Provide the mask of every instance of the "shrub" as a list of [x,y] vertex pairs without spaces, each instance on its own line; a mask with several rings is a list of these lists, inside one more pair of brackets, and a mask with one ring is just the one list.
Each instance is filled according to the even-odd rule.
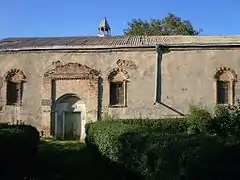
[[110,159],[115,161],[116,156],[115,155],[117,151],[121,148],[118,139],[121,135],[127,132],[135,132],[144,129],[148,129],[151,131],[170,133],[174,134],[179,133],[185,133],[187,128],[185,119],[181,118],[174,118],[170,119],[151,120],[147,119],[136,119],[114,120],[110,120],[98,121],[94,123],[90,123],[86,125],[86,133],[87,135],[85,140],[88,146],[92,146],[96,147],[103,155],[107,155]]
[[87,126],[87,144],[95,148],[104,156],[117,163],[136,174],[140,174],[143,179],[179,179],[183,174],[185,179],[194,179],[198,180],[207,179],[240,179],[237,167],[240,167],[240,145],[239,141],[240,133],[240,100],[234,106],[216,106],[213,114],[206,109],[196,106],[190,106],[189,114],[183,118],[154,120],[148,119],[140,119],[114,120],[98,121]]
[[230,134],[233,134],[231,133],[230,133],[232,128],[229,108],[225,106],[216,106],[214,110],[214,117],[210,125],[210,132],[213,134],[215,134],[222,137],[226,137]]
[[189,113],[186,118],[187,124],[187,130],[188,134],[207,134],[209,129],[210,124],[212,119],[212,114],[204,108],[193,105],[191,105],[190,108]]
[[11,127],[10,126],[8,122],[4,123],[0,123],[0,129],[7,128]]
[[240,136],[240,104],[238,100],[235,105],[223,106],[225,105],[219,105],[215,107],[213,119],[211,123],[210,129],[211,133],[215,134],[222,137],[232,137],[238,139]]
[[140,126],[146,128],[151,128],[157,130],[158,132],[162,132],[173,133],[173,134],[178,133],[185,133],[187,129],[186,119],[184,118],[167,118],[165,119],[129,119],[123,120],[121,121],[125,124],[134,125]]
[[38,131],[34,127],[26,125],[0,125],[0,160],[1,164],[0,173],[0,179],[22,179],[28,174],[31,169],[32,165],[36,152],[38,144],[40,140]]
[[157,133],[155,132],[144,131],[140,132],[133,132],[127,133],[122,135],[119,139],[122,145],[122,148],[119,154],[116,154],[120,160],[120,162],[123,162],[126,168],[139,173],[142,175],[143,179],[149,179],[153,180],[158,179],[178,179],[182,176],[189,177],[193,177],[193,171],[191,167],[199,167],[194,172],[195,178],[197,177],[196,174],[199,173],[198,176],[207,177],[205,172],[203,168],[211,168],[206,166],[208,166],[210,157],[215,155],[215,152],[219,149],[221,144],[219,140],[215,137],[198,135],[187,135],[181,134],[177,135]]
[[[216,179],[224,177],[226,174],[229,179],[234,175],[237,177],[237,167],[239,167],[240,151],[239,152],[240,146],[235,143],[231,144],[227,143],[216,136],[202,135],[194,134],[196,135],[180,134],[176,133],[174,134],[158,131],[152,128],[148,128],[148,124],[142,123],[146,125],[140,125],[134,122],[128,123],[124,121],[106,121],[102,122],[98,122],[88,125],[87,138],[88,145],[96,147],[101,154],[116,163],[135,174],[142,175],[136,179],[149,179],[153,180],[158,179],[179,179],[182,175],[186,179]],[[236,161],[229,161],[226,159],[236,159]]]
[[124,133],[127,132],[135,131],[141,128],[141,126],[140,125],[136,125],[134,126],[126,124],[120,121],[97,121],[97,122],[87,125],[87,131],[86,142],[89,147],[93,147],[97,148],[100,153],[104,156],[106,156],[112,160],[117,162],[119,160],[116,156],[119,150],[121,145],[118,140],[119,136]]
[[[114,120],[110,120],[98,121],[94,123],[90,123],[86,125],[86,133],[87,135],[85,140],[88,146],[93,146],[97,147],[100,152],[104,155],[108,155],[113,161],[115,157],[111,156],[110,154],[115,154],[118,150],[120,145],[118,142],[118,137],[122,134],[128,132],[133,132],[138,131],[144,129],[148,129],[153,131],[176,134],[177,133],[185,133],[187,128],[186,126],[186,122],[184,118],[170,118],[168,119],[153,120],[145,119],[136,119]],[[112,148],[108,148],[111,146]]]

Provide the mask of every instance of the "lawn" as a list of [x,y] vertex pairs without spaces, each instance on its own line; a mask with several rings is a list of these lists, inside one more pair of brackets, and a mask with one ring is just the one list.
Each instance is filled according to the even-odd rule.
[[37,153],[37,157],[34,169],[34,175],[36,180],[73,180],[86,179],[91,180],[100,179],[115,180],[126,179],[123,172],[110,163],[105,159],[96,153],[91,150],[82,142],[60,141],[45,140],[40,142],[39,148]]

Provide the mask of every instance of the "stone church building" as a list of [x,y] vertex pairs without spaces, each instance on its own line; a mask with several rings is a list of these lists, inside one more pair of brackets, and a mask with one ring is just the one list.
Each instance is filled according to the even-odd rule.
[[106,116],[116,118],[143,118],[156,119],[162,117],[170,117],[183,116],[188,112],[189,104],[197,104],[201,103],[212,108],[215,104],[233,104],[240,95],[238,79],[240,72],[240,36],[116,36],[110,36],[111,29],[105,18],[98,27],[99,35],[82,37],[8,38],[0,40],[0,121],[16,123],[21,121],[32,125],[45,133],[68,139],[84,139],[84,129],[87,122],[95,121]]

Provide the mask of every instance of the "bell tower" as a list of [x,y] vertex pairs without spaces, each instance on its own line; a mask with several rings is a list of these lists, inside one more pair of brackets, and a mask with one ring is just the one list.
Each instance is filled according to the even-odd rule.
[[102,37],[111,36],[111,29],[109,24],[105,16],[104,18],[101,22],[98,27],[98,31],[99,35],[98,36]]

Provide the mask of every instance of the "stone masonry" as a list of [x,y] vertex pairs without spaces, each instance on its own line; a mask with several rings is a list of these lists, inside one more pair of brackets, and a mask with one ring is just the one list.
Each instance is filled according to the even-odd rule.
[[[116,118],[143,118],[156,119],[162,117],[177,116],[181,116],[187,113],[190,104],[197,104],[201,103],[209,107],[213,107],[216,103],[216,89],[214,76],[219,68],[224,67],[229,68],[236,73],[236,83],[234,87],[234,99],[239,98],[239,86],[237,74],[240,74],[240,47],[220,47],[216,46],[206,47],[169,47],[167,51],[161,52],[154,46],[142,47],[137,47],[105,48],[85,49],[81,48],[72,50],[64,49],[26,50],[4,51],[0,52],[0,120],[11,122],[20,120],[33,125],[49,134],[51,127],[51,113],[54,102],[66,93],[74,93],[83,101],[86,107],[86,122],[95,121],[101,117],[108,116]],[[12,106],[6,105],[6,81],[7,73],[12,69],[17,69],[21,70],[26,78],[24,84],[21,106]],[[109,75],[114,71],[121,72],[127,79],[126,92],[126,107],[113,107],[109,106]]]

